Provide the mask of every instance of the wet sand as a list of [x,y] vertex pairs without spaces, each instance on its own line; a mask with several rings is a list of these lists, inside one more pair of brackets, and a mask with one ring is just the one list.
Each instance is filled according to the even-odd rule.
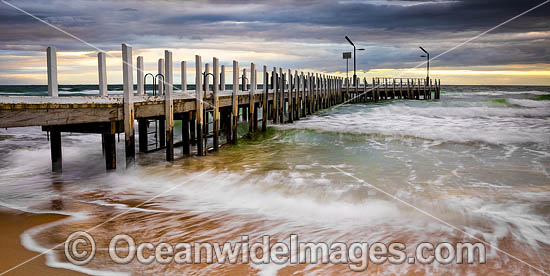
[[[48,223],[65,218],[61,215],[47,214],[31,214],[3,208],[0,208],[0,243],[2,246],[2,250],[0,250],[0,274],[13,267],[34,257],[40,254],[26,249],[21,245],[21,234],[26,230],[36,226]],[[28,275],[32,276],[41,275],[57,275],[61,276],[68,275],[87,275],[78,272],[48,267],[45,263],[46,261],[45,256],[41,256],[3,275]]]

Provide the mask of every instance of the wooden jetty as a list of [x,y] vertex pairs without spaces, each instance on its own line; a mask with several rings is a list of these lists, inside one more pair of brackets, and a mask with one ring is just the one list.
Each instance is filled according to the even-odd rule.
[[[201,156],[210,151],[218,151],[221,142],[235,144],[239,138],[238,125],[247,122],[249,133],[265,131],[269,121],[275,124],[291,123],[315,112],[341,104],[394,99],[431,99],[433,94],[435,99],[439,99],[440,80],[374,78],[370,84],[365,78],[356,85],[350,85],[349,79],[323,74],[286,71],[281,68],[263,66],[262,86],[258,85],[258,73],[255,63],[249,64],[250,75],[244,69],[240,70],[237,60],[232,63],[233,84],[231,90],[226,90],[225,75],[225,64],[220,67],[218,58],[213,58],[212,66],[207,63],[203,66],[201,56],[195,56],[195,90],[188,90],[186,61],[181,61],[181,85],[177,89],[173,82],[173,61],[172,52],[167,50],[163,59],[159,59],[158,75],[144,72],[143,57],[137,57],[135,67],[133,63],[132,47],[122,44],[123,95],[108,95],[105,53],[98,53],[99,96],[59,97],[58,92],[56,48],[47,47],[48,96],[0,96],[0,128],[39,126],[49,133],[51,148],[52,170],[58,172],[62,170],[61,132],[82,133],[96,133],[102,135],[102,145],[107,170],[116,169],[116,134],[124,133],[126,166],[133,166],[136,154],[135,137],[135,121],[138,127],[138,150],[143,153],[164,148],[167,161],[174,161],[174,146],[182,146],[184,155],[194,154]],[[174,142],[174,120],[182,121],[182,141]],[[153,82],[153,94],[147,94],[145,89],[148,76]],[[137,77],[137,86],[134,90],[134,71]],[[154,135],[155,143],[150,143],[149,135]]]

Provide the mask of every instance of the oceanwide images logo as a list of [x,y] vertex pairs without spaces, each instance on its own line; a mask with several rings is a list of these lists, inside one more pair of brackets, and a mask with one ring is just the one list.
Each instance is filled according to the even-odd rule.
[[[147,242],[136,244],[134,238],[126,234],[118,234],[110,239],[108,251],[109,258],[117,264],[126,264],[136,261],[141,264],[147,265],[152,263],[167,264],[173,263],[180,264],[239,264],[266,264],[270,263],[281,264],[347,264],[352,271],[365,271],[368,267],[369,263],[378,264],[388,263],[393,264],[415,263],[428,264],[436,262],[442,264],[449,264],[453,263],[482,264],[486,263],[486,254],[485,245],[481,243],[459,243],[453,244],[445,242],[436,245],[426,242],[416,245],[413,255],[408,256],[406,252],[407,247],[404,243],[394,242],[388,244],[377,242],[371,244],[364,242],[345,243],[341,242],[326,243],[322,242],[300,242],[296,234],[291,234],[287,242],[273,242],[268,234],[261,237],[261,241],[252,242],[247,235],[240,236],[240,241],[222,243],[205,243],[185,242],[173,244],[162,242],[154,244]],[[86,232],[79,231],[71,234],[65,242],[65,255],[68,261],[75,265],[85,265],[91,262],[95,255],[96,243],[92,236]]]

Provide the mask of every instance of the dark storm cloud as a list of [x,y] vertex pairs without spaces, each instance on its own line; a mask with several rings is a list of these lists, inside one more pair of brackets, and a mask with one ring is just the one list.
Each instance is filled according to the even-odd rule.
[[[349,34],[359,44],[367,48],[367,53],[358,57],[359,61],[370,68],[383,67],[399,68],[418,60],[418,45],[425,45],[435,55],[536,5],[542,1],[522,0],[505,0],[421,1],[347,0],[339,1],[317,0],[295,1],[286,0],[278,1],[213,0],[205,1],[146,1],[142,2],[126,1],[92,1],[86,0],[66,1],[50,0],[38,1],[22,0],[13,3],[45,20],[105,49],[119,49],[122,41],[141,47],[167,47],[158,43],[171,41],[169,46],[178,47],[178,40],[183,45],[222,38],[231,41],[280,41],[282,45],[286,43],[326,44],[326,53],[338,55],[349,48],[342,35]],[[438,63],[444,66],[479,65],[492,65],[516,63],[550,63],[549,43],[550,21],[550,3],[492,32],[490,36],[483,38],[441,58]],[[0,4],[0,48],[14,50],[19,47],[23,50],[38,46],[54,45],[63,50],[90,50],[88,47],[4,4]],[[330,70],[333,65],[299,53],[292,54],[301,55],[311,65]],[[542,32],[543,36],[514,37],[526,32]]]

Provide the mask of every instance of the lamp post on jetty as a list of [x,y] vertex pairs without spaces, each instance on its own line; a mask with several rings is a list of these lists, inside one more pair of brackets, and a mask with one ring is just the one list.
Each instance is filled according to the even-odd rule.
[[354,50],[353,54],[354,62],[354,69],[353,82],[354,86],[357,84],[356,79],[357,81],[356,68],[356,50],[361,51],[365,50],[364,48],[356,49],[356,47],[355,45],[348,36],[345,36],[346,40],[352,45]]
[[425,53],[426,53],[426,55],[422,55],[419,57],[426,57],[427,59],[427,82],[429,82],[429,64],[430,60],[429,56],[429,52],[427,52],[424,48],[420,46],[419,48]]

